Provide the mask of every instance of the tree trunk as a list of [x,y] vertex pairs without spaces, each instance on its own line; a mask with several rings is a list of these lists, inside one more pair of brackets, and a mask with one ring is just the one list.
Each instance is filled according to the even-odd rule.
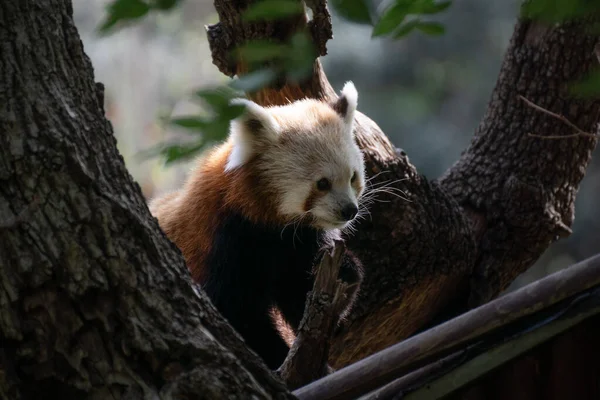
[[[585,75],[598,62],[594,51],[598,36],[585,33],[589,20],[552,26],[521,19],[517,24],[487,113],[470,146],[455,165],[438,181],[431,181],[418,174],[403,151],[395,149],[376,124],[358,112],[356,129],[359,143],[366,157],[368,173],[375,183],[389,182],[406,193],[410,202],[387,194],[370,207],[371,218],[357,226],[357,233],[349,238],[349,246],[358,254],[365,266],[365,277],[357,303],[345,327],[332,343],[330,361],[335,368],[347,365],[398,342],[421,329],[494,298],[534,262],[553,241],[570,233],[575,195],[597,142],[596,132],[600,108],[600,101],[573,98],[568,95],[568,83]],[[281,40],[289,36],[289,29],[301,29],[307,25],[321,55],[326,54],[327,26],[331,22],[323,0],[307,1],[313,12],[313,19],[300,18],[283,29],[276,23],[240,24],[240,14],[253,0],[215,0],[220,22],[208,28],[213,60],[222,72],[230,76],[246,72],[244,64],[225,62],[229,50],[246,40],[263,38]],[[288,82],[276,88],[269,88],[252,95],[260,104],[279,104],[304,97],[331,98],[334,93],[317,59],[312,77],[301,83]],[[592,134],[573,136],[574,130],[562,120],[523,101],[519,95],[551,112],[561,114],[580,129]],[[532,137],[529,133],[551,137],[567,135],[563,140]]]
[[92,69],[72,20],[70,0],[1,0],[0,5],[0,157],[0,307],[0,393],[4,399],[29,399],[55,397],[68,399],[233,398],[292,398],[283,384],[249,350],[202,293],[192,285],[180,252],[167,240],[151,216],[139,187],[127,172],[122,157],[118,154],[111,126],[103,114],[102,86],[94,82]]

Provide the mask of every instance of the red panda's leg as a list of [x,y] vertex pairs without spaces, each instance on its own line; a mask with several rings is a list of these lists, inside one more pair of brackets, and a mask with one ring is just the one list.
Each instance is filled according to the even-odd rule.
[[363,279],[363,268],[360,261],[351,251],[346,248],[340,265],[339,278],[340,280],[351,285],[346,294],[348,303],[344,311],[341,316],[344,317],[349,312],[358,292]]
[[283,282],[280,282],[280,286],[275,294],[275,304],[285,320],[296,334],[297,330],[304,313],[306,298],[307,293],[312,289],[314,278],[305,270],[303,275],[293,276],[287,276]]
[[275,370],[279,368],[285,359],[289,351],[288,346],[277,330],[268,312],[265,312],[264,315],[255,318],[252,322],[240,329],[243,332],[239,332],[243,336],[249,347],[261,357],[270,369]]

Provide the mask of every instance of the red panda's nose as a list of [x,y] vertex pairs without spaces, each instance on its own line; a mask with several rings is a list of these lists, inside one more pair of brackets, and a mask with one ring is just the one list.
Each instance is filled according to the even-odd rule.
[[341,209],[340,214],[343,220],[348,221],[352,220],[356,215],[358,213],[358,209],[356,205],[350,203],[346,205]]

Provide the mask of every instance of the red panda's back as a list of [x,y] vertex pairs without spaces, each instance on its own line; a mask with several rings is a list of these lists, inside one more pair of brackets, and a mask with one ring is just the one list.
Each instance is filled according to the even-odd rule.
[[229,149],[226,143],[211,151],[205,156],[198,159],[195,167],[189,174],[183,187],[178,191],[172,192],[152,200],[149,204],[150,211],[158,220],[160,226],[167,236],[181,251],[193,278],[197,282],[203,282],[204,260],[210,249],[222,205],[224,182],[223,170]]

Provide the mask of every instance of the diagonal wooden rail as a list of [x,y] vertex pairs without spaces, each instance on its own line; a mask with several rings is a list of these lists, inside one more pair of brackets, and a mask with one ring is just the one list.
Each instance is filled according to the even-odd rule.
[[556,304],[600,285],[600,254],[599,254],[526,286],[422,333],[390,347],[297,390],[292,393],[301,400],[332,400],[353,399],[380,387],[418,368],[452,354],[464,347],[477,342],[512,323],[545,310]]

